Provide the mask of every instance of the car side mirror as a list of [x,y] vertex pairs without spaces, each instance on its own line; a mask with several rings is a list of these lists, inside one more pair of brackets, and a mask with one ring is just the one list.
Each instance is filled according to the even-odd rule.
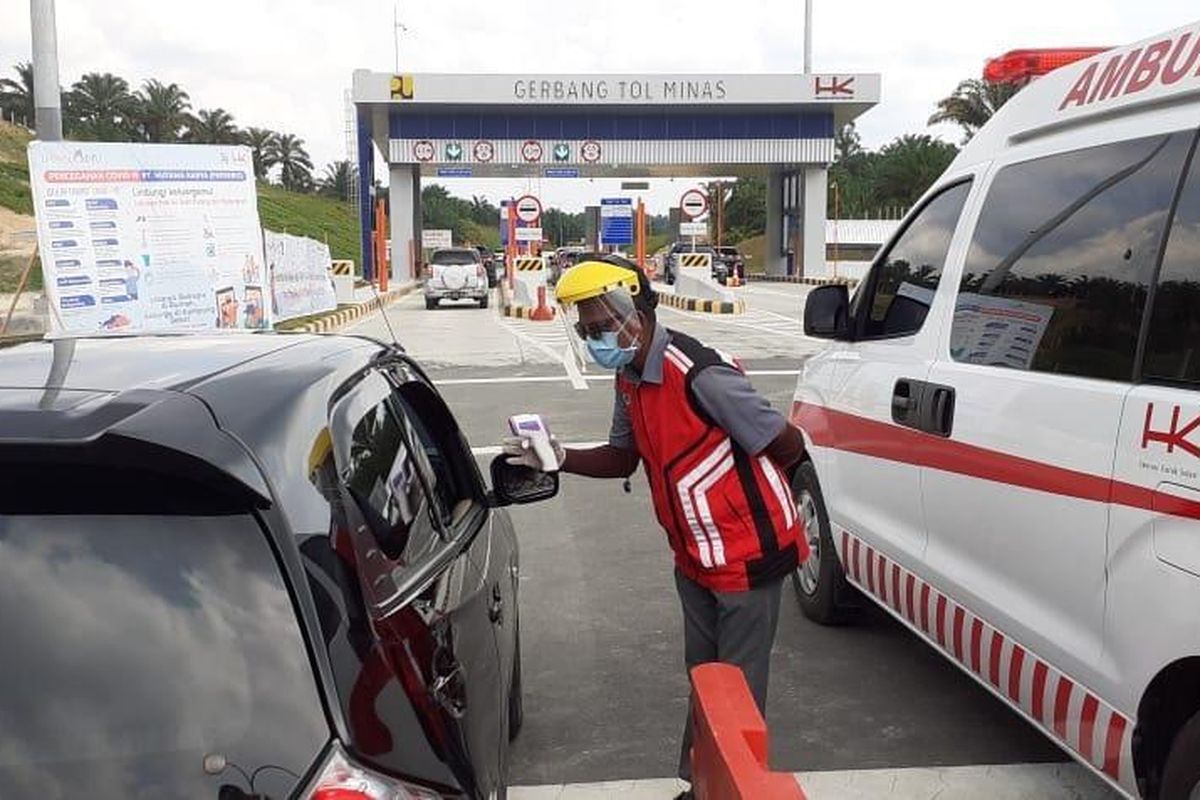
[[849,302],[848,287],[843,284],[821,286],[808,294],[804,312],[804,331],[806,335],[817,338],[834,339],[849,339]]
[[555,472],[546,472],[525,466],[507,463],[508,455],[502,454],[492,460],[490,468],[493,490],[491,494],[491,506],[496,507],[534,503],[552,498],[557,495],[559,488],[559,474]]

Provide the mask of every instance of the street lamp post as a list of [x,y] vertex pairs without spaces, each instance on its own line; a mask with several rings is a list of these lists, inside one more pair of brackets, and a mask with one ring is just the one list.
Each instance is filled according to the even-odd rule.
[[62,139],[62,121],[58,69],[55,5],[54,0],[30,0],[32,41],[32,59],[37,137],[43,141],[58,141]]

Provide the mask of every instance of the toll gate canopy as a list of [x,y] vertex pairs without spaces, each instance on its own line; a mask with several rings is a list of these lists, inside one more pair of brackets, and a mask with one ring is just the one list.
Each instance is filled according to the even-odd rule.
[[[876,74],[479,75],[461,74],[393,74],[359,70],[353,75],[353,98],[356,110],[359,176],[373,176],[376,148],[386,158],[389,176],[392,278],[416,276],[421,245],[421,178],[484,177],[590,178],[595,177],[765,176],[768,180],[766,269],[770,274],[803,273],[806,263],[824,268],[827,169],[834,156],[834,132],[880,102],[881,78]],[[359,181],[365,274],[373,262],[371,234],[371,180]]]

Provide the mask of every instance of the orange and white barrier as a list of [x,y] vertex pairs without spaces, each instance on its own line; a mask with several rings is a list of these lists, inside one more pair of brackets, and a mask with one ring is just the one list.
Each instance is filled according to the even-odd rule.
[[729,664],[707,663],[691,669],[693,730],[692,767],[692,788],[697,800],[807,800],[804,793],[791,773],[773,773],[767,768],[768,732],[740,668]]

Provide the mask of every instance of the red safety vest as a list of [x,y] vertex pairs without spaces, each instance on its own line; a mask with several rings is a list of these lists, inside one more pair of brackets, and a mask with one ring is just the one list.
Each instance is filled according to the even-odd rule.
[[704,368],[728,363],[721,354],[673,330],[664,355],[661,384],[635,383],[618,372],[617,387],[632,424],[633,436],[649,482],[657,517],[667,534],[679,571],[709,590],[727,592],[751,589],[784,578],[809,556],[809,548],[786,475],[764,454],[750,456],[701,410],[691,394],[692,381]]

